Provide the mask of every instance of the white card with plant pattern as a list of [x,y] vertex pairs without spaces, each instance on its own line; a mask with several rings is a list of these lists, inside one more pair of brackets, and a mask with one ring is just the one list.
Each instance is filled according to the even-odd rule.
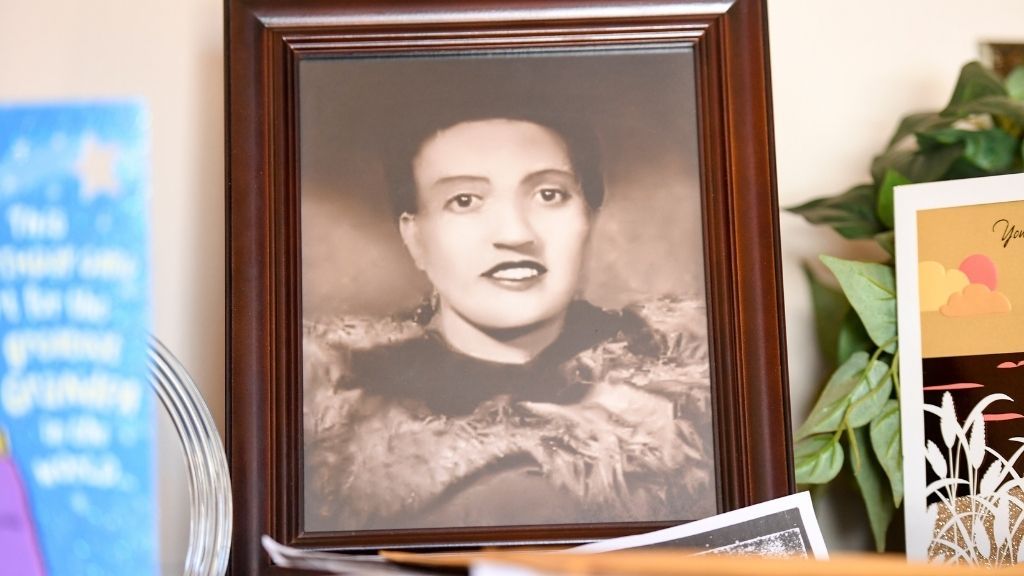
[[1002,566],[1024,561],[1024,382],[1024,174],[901,186],[896,189],[895,204],[901,414],[907,553],[909,559],[939,563]]

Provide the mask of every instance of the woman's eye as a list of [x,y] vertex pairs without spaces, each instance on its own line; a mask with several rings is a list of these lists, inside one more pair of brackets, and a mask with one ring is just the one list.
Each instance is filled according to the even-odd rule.
[[446,207],[458,211],[464,211],[474,208],[479,202],[479,197],[475,195],[464,193],[453,195],[446,203]]
[[538,196],[543,203],[559,203],[569,199],[569,194],[565,191],[559,188],[543,188],[538,191]]

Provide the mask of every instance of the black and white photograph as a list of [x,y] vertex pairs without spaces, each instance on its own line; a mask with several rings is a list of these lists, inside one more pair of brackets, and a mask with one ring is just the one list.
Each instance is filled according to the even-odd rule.
[[812,558],[826,561],[829,556],[809,492],[800,492],[682,525],[651,532],[596,542],[571,549],[570,553],[592,553],[644,549],[681,549],[698,556],[706,555],[755,556],[766,558]]
[[718,513],[708,332],[705,252],[693,50],[641,48],[448,55],[310,58],[298,67],[298,159],[301,244],[303,530],[310,532],[689,521]]

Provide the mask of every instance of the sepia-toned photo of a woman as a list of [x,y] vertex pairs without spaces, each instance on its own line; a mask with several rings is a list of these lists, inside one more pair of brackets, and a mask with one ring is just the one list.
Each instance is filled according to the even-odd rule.
[[584,289],[594,256],[593,235],[607,196],[600,139],[591,126],[526,106],[487,106],[461,114],[436,114],[389,145],[382,162],[393,226],[425,289],[419,304],[388,314],[323,314],[307,318],[303,327],[304,510],[306,530],[329,531],[685,520],[714,514],[716,505],[706,314],[703,299],[663,292],[610,308],[589,302]]

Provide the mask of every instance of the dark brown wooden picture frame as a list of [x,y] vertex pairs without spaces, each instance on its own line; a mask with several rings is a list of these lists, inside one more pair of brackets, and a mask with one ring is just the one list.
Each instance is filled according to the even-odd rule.
[[494,50],[684,46],[693,50],[696,74],[705,270],[711,362],[718,510],[725,511],[788,494],[794,490],[786,374],[765,11],[764,1],[559,1],[458,2],[454,1],[226,0],[227,110],[227,440],[234,495],[233,575],[277,573],[260,549],[259,538],[265,533],[286,544],[317,549],[430,548],[492,544],[580,542],[665,527],[662,522],[391,531],[368,539],[357,533],[308,533],[301,524],[302,382],[301,221],[299,208],[298,69],[302,59],[344,55],[379,55]]

